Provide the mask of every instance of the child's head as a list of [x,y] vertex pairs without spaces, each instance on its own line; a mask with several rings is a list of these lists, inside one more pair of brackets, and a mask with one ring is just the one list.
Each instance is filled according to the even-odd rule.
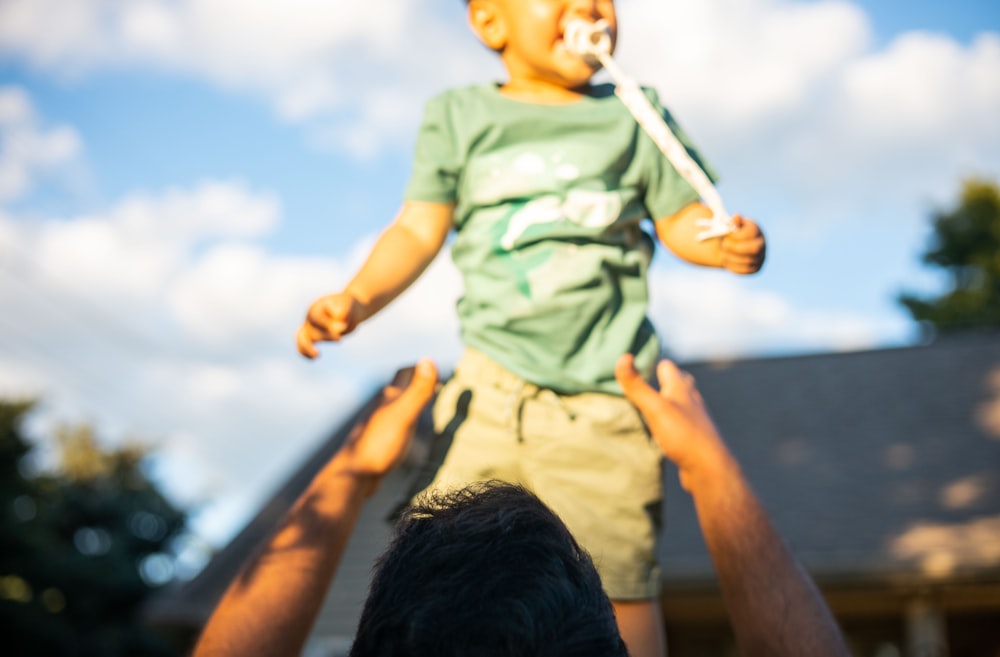
[[603,19],[609,24],[613,42],[617,28],[614,0],[467,0],[470,25],[486,46],[499,53],[512,81],[536,81],[567,88],[576,88],[586,85],[597,69],[597,65],[568,50],[562,40],[567,26],[572,21],[581,19],[593,22]]

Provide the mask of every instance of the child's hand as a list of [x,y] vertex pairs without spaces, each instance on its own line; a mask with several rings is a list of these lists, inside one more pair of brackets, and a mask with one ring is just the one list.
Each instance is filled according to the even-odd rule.
[[296,341],[299,352],[307,358],[315,358],[320,354],[314,344],[321,341],[337,341],[354,330],[365,317],[364,306],[353,295],[346,293],[338,293],[319,298],[309,308],[306,319],[297,332]]
[[720,246],[722,267],[737,274],[753,274],[760,270],[765,258],[766,244],[764,236],[757,224],[749,219],[737,215],[732,218],[736,230],[722,237]]

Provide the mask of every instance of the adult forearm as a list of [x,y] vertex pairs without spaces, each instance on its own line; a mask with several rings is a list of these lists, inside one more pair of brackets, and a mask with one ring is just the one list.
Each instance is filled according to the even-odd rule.
[[325,468],[289,513],[282,525],[258,555],[233,582],[207,624],[194,653],[195,657],[239,655],[275,656],[299,654],[304,645],[372,483],[369,479],[352,473],[341,460],[335,458]]
[[384,388],[376,408],[363,424],[356,425],[344,444],[316,476],[296,502],[275,534],[230,586],[209,621],[194,653],[196,657],[251,655],[268,657],[300,654],[366,499],[372,495],[382,479],[404,454],[420,413],[433,395],[438,378],[436,368],[431,361],[421,360],[414,369],[412,379],[403,389],[395,384]]
[[741,655],[775,657],[808,655],[818,657],[847,657],[849,653],[834,619],[811,579],[780,537],[734,461],[730,459],[720,466],[724,470],[704,482],[693,481],[691,490],[704,537],[715,566],[726,605],[729,612]]
[[715,566],[741,654],[750,657],[850,657],[838,628],[808,574],[803,570],[776,531],[712,422],[693,378],[668,361],[661,361],[656,370],[661,388],[656,392],[635,370],[632,355],[624,355],[616,365],[616,376],[627,398],[639,408],[664,455],[678,467],[681,484],[692,495],[705,542]]

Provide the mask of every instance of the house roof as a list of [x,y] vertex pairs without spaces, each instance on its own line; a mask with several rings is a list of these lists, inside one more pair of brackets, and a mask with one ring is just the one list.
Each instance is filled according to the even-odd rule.
[[[806,567],[821,583],[912,582],[958,581],[964,578],[1000,580],[1000,333],[939,340],[924,346],[858,352],[688,364],[719,427],[773,519]],[[218,553],[196,578],[163,592],[148,609],[150,617],[160,624],[200,626],[250,553],[273,529],[322,464],[338,449],[353,426],[372,411],[376,394],[357,413],[322,442],[233,541]],[[386,519],[414,488],[431,447],[429,413],[424,413],[410,459],[389,476],[364,510],[314,633],[326,636],[351,636],[366,592],[372,563],[387,542],[390,528]],[[666,586],[672,589],[712,586],[714,576],[688,495],[678,487],[676,472],[669,466],[666,474],[665,531],[659,549]]]
[[[775,523],[809,571],[820,581],[957,579],[1000,575],[1000,333],[940,339],[932,345],[848,353],[696,364],[686,367],[695,377],[719,427]],[[667,476],[666,529],[660,553],[666,579],[681,582],[711,577],[711,566],[695,522],[694,510],[674,476]]]

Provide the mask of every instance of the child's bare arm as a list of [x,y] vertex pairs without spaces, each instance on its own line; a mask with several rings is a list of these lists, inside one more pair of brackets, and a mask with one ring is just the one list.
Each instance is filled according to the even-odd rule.
[[698,265],[723,268],[738,274],[752,274],[760,269],[764,261],[766,246],[765,238],[756,223],[751,220],[738,215],[733,218],[736,228],[733,232],[722,237],[699,241],[696,236],[703,229],[696,223],[698,219],[712,216],[711,210],[701,203],[697,202],[686,206],[674,215],[659,219],[655,223],[657,233],[662,243],[683,260]]
[[433,260],[443,245],[452,227],[453,204],[407,201],[403,206],[393,223],[382,233],[362,267],[342,292],[320,297],[310,306],[306,319],[298,331],[296,338],[298,349],[305,357],[314,358],[319,354],[314,343],[322,341],[337,341],[383,308],[411,285]]
[[443,245],[452,227],[454,204],[448,203],[418,202],[410,201],[405,203],[393,223],[383,232],[366,261],[344,291],[354,297],[365,309],[362,321],[378,312],[413,283],[433,260]]

